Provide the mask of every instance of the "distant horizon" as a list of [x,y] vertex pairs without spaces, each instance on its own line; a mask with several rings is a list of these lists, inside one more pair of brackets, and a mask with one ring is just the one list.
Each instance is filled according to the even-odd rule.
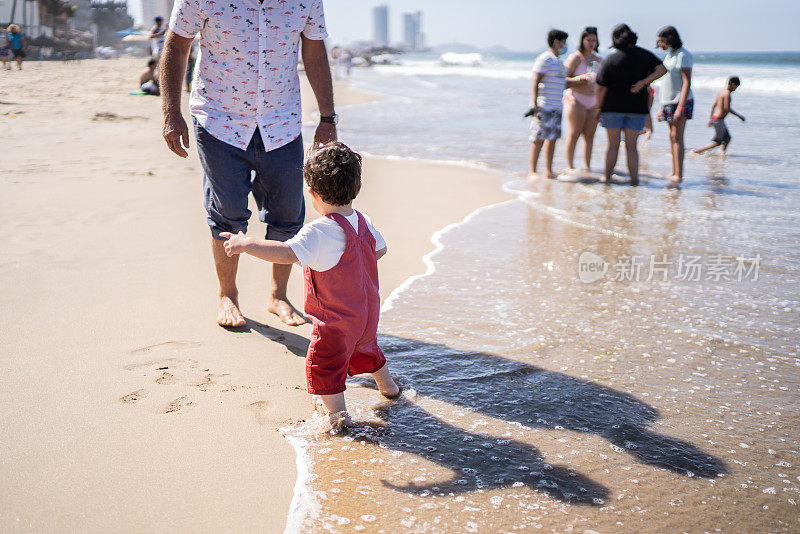
[[[501,44],[497,44],[485,46],[480,46],[469,43],[461,42],[443,42],[434,44],[427,45],[428,48],[435,48],[444,47],[450,45],[455,45],[471,47],[481,50],[487,50],[493,48],[502,48],[509,52],[518,53],[533,53],[540,52],[546,49],[546,45],[536,49],[523,50],[510,48]],[[721,53],[728,54],[764,54],[787,53],[796,53],[800,54],[800,48],[792,50],[704,50],[694,50],[692,54],[708,54],[712,53],[717,54]],[[337,45],[343,46],[347,46],[347,43],[337,43]],[[611,47],[606,47],[607,50],[611,50]],[[649,49],[655,50],[656,46]],[[389,47],[395,47],[393,44]],[[573,46],[569,51],[572,51]]]

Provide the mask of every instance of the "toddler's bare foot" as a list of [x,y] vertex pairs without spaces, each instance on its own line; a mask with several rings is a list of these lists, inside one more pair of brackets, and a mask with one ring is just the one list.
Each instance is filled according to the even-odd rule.
[[329,423],[333,432],[338,433],[346,428],[351,425],[352,421],[347,411],[341,411],[337,412],[328,414]]
[[374,373],[371,374],[375,380],[379,390],[382,395],[390,399],[395,398],[400,394],[400,389],[389,373],[387,364]]
[[290,326],[298,326],[308,322],[303,316],[299,314],[287,299],[272,297],[268,304],[268,311],[276,315],[286,324]]
[[238,307],[237,299],[226,296],[222,296],[220,299],[220,306],[217,318],[217,322],[220,326],[227,327],[240,327],[245,325],[245,320]]
[[313,400],[315,411],[327,419],[333,432],[338,432],[350,425],[352,422],[347,410],[342,410],[331,412],[326,406],[322,396],[314,395]]

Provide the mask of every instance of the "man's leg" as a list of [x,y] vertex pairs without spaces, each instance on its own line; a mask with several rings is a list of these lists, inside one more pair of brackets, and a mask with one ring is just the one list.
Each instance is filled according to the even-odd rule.
[[212,239],[212,251],[219,283],[220,306],[216,322],[221,326],[237,327],[245,325],[245,320],[238,307],[238,290],[236,286],[236,278],[239,254],[228,258],[225,252],[222,240]]
[[[302,226],[305,215],[302,168],[303,164],[303,146],[301,137],[279,148],[266,152],[258,132],[254,139],[256,150],[256,177],[253,183],[253,195],[259,210],[259,219],[267,224],[266,239],[284,241],[294,236]],[[293,266],[273,264],[270,293],[267,307],[270,312],[278,316],[286,325],[295,326],[308,322],[290,303],[287,296],[287,284]]]
[[693,153],[697,154],[701,154],[707,151],[717,147],[721,144],[715,141],[705,146],[704,147],[692,150]]
[[556,176],[552,168],[556,143],[556,139],[551,140],[547,140],[545,143],[546,171],[546,176],[551,179],[556,178]]
[[531,152],[530,167],[531,174],[536,174],[538,162],[541,151],[544,141],[540,139],[537,139],[532,142],[531,148]]
[[219,326],[232,327],[244,326],[245,321],[238,307],[238,291],[236,285],[236,277],[238,265],[238,256],[228,258],[223,248],[224,240],[219,237],[220,232],[236,233],[247,229],[247,222],[251,213],[247,206],[251,183],[251,171],[252,165],[247,158],[247,152],[232,146],[214,137],[199,125],[195,123],[195,136],[204,178],[204,201],[208,215],[207,219],[212,235],[211,247],[219,286],[220,305],[217,317]]
[[288,282],[292,268],[292,264],[273,264],[269,301],[267,307],[268,311],[280,317],[283,322],[290,326],[297,326],[308,322],[293,306],[288,300],[287,291]]

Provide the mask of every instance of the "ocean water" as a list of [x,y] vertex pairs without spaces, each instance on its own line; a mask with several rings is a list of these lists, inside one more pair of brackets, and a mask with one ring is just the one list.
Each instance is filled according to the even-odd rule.
[[[479,67],[445,68],[429,57],[411,58],[400,66],[353,71],[352,84],[382,94],[376,102],[342,110],[341,139],[366,153],[458,162],[502,171],[512,200],[483,208],[432,237],[438,247],[427,259],[429,272],[398,289],[383,308],[380,342],[405,393],[400,400],[383,404],[367,379],[351,378],[347,398],[356,424],[343,435],[325,434],[317,419],[285,432],[298,451],[299,480],[287,530],[329,532],[496,532],[531,531],[662,532],[666,531],[793,532],[800,530],[799,404],[800,394],[800,281],[798,151],[800,127],[790,110],[800,109],[800,59],[796,53],[773,56],[698,54],[694,72],[695,118],[686,129],[689,149],[709,142],[712,132],[704,125],[714,96],[730,74],[743,78],[732,104],[748,121],[727,120],[734,139],[727,155],[687,156],[685,184],[669,190],[661,177],[670,170],[665,126],[657,124],[654,138],[640,144],[644,182],[641,187],[526,180],[528,124],[520,117],[528,105],[531,58],[496,58]],[[599,168],[604,154],[603,129],[598,130],[593,166]],[[565,161],[559,146],[556,168]]]

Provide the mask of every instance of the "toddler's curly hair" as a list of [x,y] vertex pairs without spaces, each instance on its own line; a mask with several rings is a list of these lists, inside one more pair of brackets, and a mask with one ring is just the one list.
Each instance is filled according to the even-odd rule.
[[335,206],[348,205],[358,194],[361,187],[361,169],[362,157],[343,143],[337,141],[333,141],[309,152],[303,171],[304,178],[309,188],[319,195],[324,202]]

